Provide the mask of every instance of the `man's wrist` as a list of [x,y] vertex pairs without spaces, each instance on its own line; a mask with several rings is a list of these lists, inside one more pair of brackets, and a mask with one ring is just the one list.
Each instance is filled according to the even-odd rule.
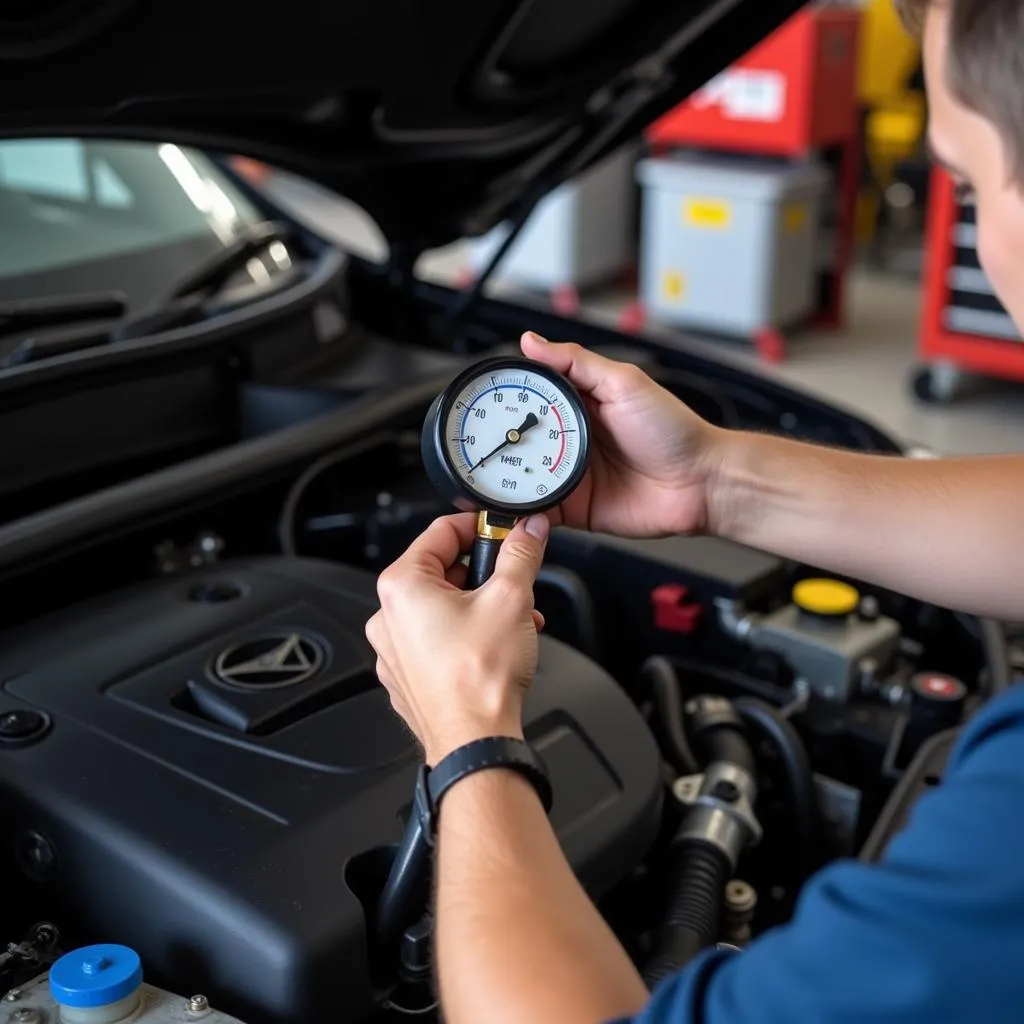
[[727,538],[737,530],[739,513],[754,495],[757,486],[743,467],[748,458],[744,450],[749,442],[746,433],[712,426],[706,442],[703,468],[705,476],[704,517],[705,532],[712,535]]
[[497,807],[508,807],[511,800],[516,807],[535,808],[545,815],[539,792],[524,775],[510,768],[496,767],[474,773],[461,780],[449,790],[445,797],[444,808],[438,819],[439,826],[443,831],[445,822],[468,815],[468,820],[479,823],[481,813]]
[[722,431],[727,436],[719,440],[719,453],[707,486],[707,530],[711,534],[740,543],[758,547],[764,533],[770,533],[776,513],[799,511],[805,500],[803,485],[806,479],[813,476],[820,454],[809,447],[789,439],[743,431]]
[[455,723],[438,730],[424,741],[424,752],[427,765],[433,767],[455,750],[469,743],[486,738],[501,736],[519,740],[525,739],[521,716],[510,716],[494,719],[478,719]]

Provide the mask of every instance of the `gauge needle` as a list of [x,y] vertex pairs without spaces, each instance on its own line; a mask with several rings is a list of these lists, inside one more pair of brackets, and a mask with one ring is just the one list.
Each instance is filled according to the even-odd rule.
[[539,423],[538,417],[531,412],[525,418],[518,428],[512,428],[508,430],[502,443],[479,460],[480,461],[470,468],[469,473],[473,472],[487,460],[510,444],[518,444],[524,433],[531,428]]

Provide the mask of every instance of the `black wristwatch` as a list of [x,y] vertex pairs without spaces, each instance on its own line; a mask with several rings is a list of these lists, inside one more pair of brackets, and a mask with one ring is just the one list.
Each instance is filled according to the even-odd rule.
[[499,768],[515,771],[529,780],[536,790],[546,813],[550,811],[553,801],[553,793],[547,768],[542,758],[529,743],[509,737],[489,737],[468,743],[447,755],[432,769],[425,765],[421,766],[418,774],[412,813],[418,815],[424,836],[432,846],[436,832],[438,810],[442,797],[456,782],[480,770]]

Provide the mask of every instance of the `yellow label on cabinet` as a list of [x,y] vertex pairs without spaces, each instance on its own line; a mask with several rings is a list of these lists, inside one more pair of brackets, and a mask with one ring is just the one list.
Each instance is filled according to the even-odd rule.
[[806,205],[802,204],[790,204],[784,208],[783,221],[784,229],[786,233],[791,234],[798,232],[805,226],[808,218],[808,210]]
[[683,275],[677,271],[666,271],[663,276],[663,293],[665,298],[670,301],[679,301],[682,297],[685,286]]
[[732,204],[724,200],[711,198],[690,198],[684,202],[683,220],[691,226],[699,228],[723,230],[729,227],[732,214]]

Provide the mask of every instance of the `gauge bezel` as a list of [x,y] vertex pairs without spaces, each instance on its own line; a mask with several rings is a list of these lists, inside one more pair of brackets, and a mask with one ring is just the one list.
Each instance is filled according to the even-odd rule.
[[[541,363],[522,357],[509,356],[485,359],[460,372],[432,403],[424,422],[421,437],[421,457],[430,482],[444,499],[462,511],[489,511],[517,517],[522,517],[554,508],[563,503],[579,486],[589,466],[591,428],[586,406],[574,386],[563,375]],[[556,487],[554,494],[527,503],[508,503],[489,499],[485,500],[463,481],[452,461],[445,442],[444,429],[454,401],[467,384],[481,376],[509,370],[522,370],[541,377],[564,395],[579,423],[580,456],[570,475]]]

